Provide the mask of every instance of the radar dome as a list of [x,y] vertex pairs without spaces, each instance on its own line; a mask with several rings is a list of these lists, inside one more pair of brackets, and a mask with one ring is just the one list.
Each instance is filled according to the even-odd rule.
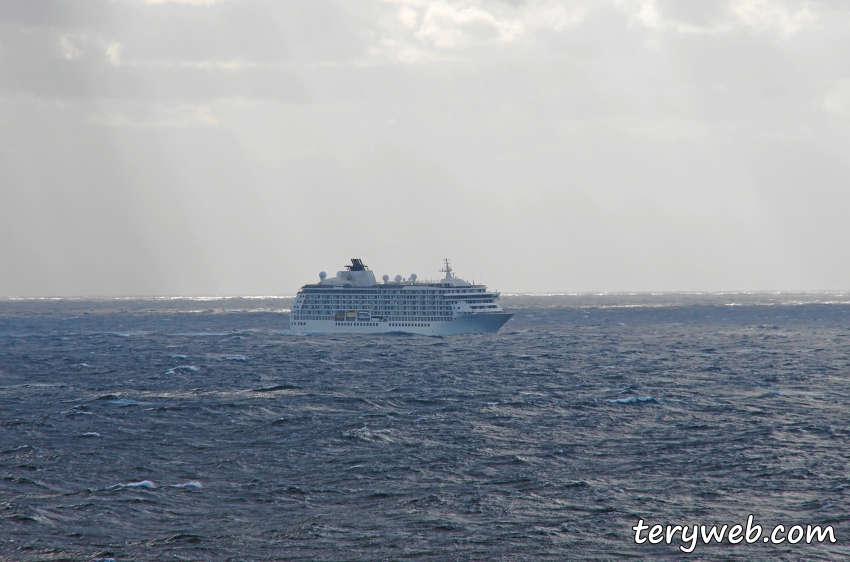
[[323,281],[326,279],[327,275],[327,273],[323,271],[319,273],[319,276],[322,281]]
[[385,282],[383,283],[387,283],[389,280],[390,279],[388,275],[384,274],[382,277],[382,280]]
[[414,273],[410,275],[410,277],[411,281],[415,282],[417,278],[417,275]]
[[401,275],[396,275],[395,278],[395,282],[399,283],[403,280],[402,279]]

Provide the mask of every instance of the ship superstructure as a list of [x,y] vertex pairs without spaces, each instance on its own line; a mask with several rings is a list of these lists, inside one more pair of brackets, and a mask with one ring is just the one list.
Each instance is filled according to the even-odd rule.
[[419,281],[415,273],[406,279],[398,275],[392,280],[386,275],[378,282],[373,273],[360,259],[351,259],[351,265],[330,279],[321,271],[319,283],[305,285],[298,292],[291,310],[290,324],[292,331],[302,333],[363,333],[408,332],[432,335],[479,333],[496,333],[513,314],[504,312],[497,302],[499,293],[488,291],[484,285],[475,285],[455,276],[447,259],[442,271],[446,277],[437,281]]

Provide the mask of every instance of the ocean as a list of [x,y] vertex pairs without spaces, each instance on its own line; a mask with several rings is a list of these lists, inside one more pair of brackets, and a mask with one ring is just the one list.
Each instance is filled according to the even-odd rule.
[[[515,315],[498,334],[439,337],[400,335],[293,335],[288,331],[290,298],[0,299],[0,559],[7,560],[742,560],[838,560],[850,556],[850,295],[846,294],[504,295],[500,304]],[[690,555],[680,550],[681,541],[636,544],[634,526],[642,519],[649,525],[745,525],[749,515],[767,530],[779,524],[832,526],[837,542],[698,544]]]

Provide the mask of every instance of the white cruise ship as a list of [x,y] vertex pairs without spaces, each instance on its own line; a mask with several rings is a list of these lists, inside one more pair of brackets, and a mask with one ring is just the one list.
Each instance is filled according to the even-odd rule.
[[351,259],[352,264],[332,278],[321,272],[319,283],[305,285],[298,292],[291,310],[290,323],[292,331],[298,333],[367,333],[406,332],[430,335],[440,335],[482,333],[496,333],[514,314],[504,312],[497,303],[498,293],[488,291],[484,285],[474,285],[453,275],[449,260],[445,260],[444,278],[434,282],[418,282],[415,274],[404,280],[399,274],[392,280],[385,274],[381,284],[360,259]]

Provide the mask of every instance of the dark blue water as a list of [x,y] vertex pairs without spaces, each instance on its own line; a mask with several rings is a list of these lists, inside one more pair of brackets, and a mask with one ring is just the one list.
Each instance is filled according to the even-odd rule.
[[[4,560],[422,560],[605,560],[628,559],[762,560],[834,560],[848,557],[850,533],[850,299],[843,295],[615,295],[611,296],[504,297],[501,304],[517,314],[499,334],[436,338],[417,336],[294,336],[288,333],[288,299],[39,301],[0,301],[0,557]],[[745,522],[749,513],[762,525],[832,524],[837,543],[700,545],[688,556],[674,544],[635,545],[631,528],[641,519],[660,524],[733,524]]]

